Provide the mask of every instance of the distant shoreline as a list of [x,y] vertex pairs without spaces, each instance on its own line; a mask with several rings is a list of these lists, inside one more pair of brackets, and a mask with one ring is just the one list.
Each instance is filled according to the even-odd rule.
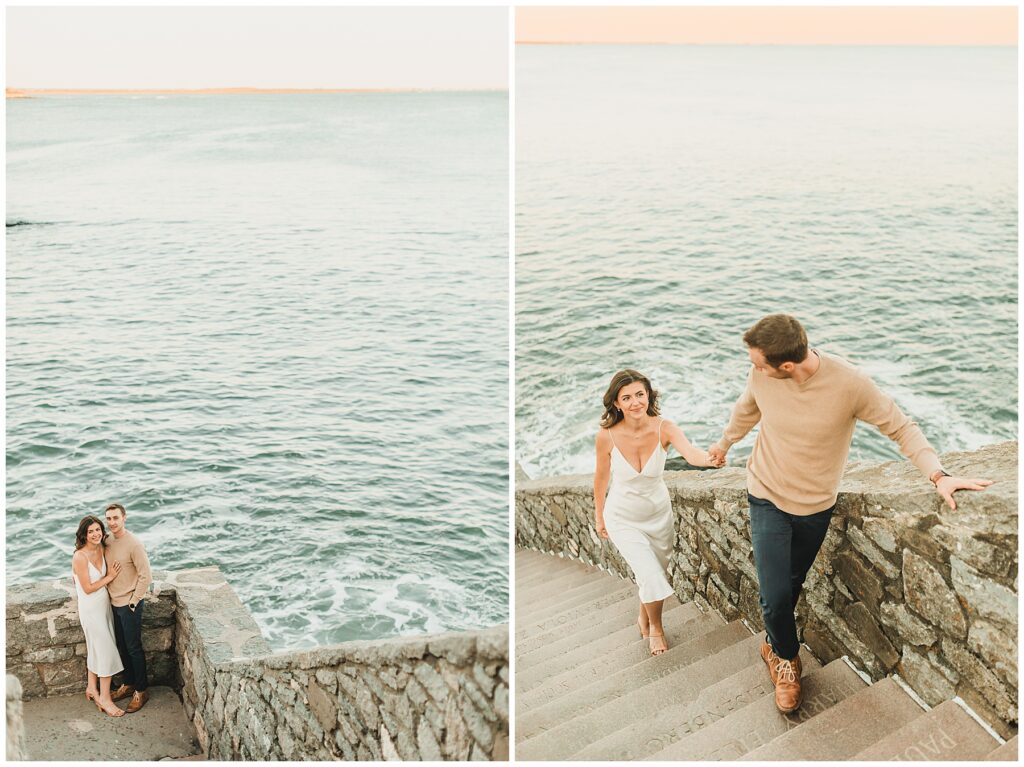
[[66,89],[6,88],[6,99],[30,98],[42,96],[108,95],[313,95],[320,94],[433,93],[478,92],[496,93],[507,92],[507,88],[471,88],[467,89],[447,88],[278,88],[218,87],[212,88],[180,89],[121,89],[117,88],[79,89]]

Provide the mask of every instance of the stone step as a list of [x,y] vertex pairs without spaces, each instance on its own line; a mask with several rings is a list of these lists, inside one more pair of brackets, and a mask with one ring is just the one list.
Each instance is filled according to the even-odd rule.
[[[634,619],[630,622],[626,615],[616,614],[609,619],[604,619],[605,612],[592,616],[590,621],[582,620],[562,629],[557,630],[517,645],[516,650],[517,668],[526,669],[535,661],[547,655],[570,651],[574,649],[625,631],[624,626],[632,627],[639,609],[637,606],[629,615]],[[693,603],[681,604],[674,598],[669,598],[664,604],[663,619],[672,611],[682,611],[686,614],[685,621],[703,614]],[[639,628],[633,628],[635,639],[640,640]],[[628,639],[628,634],[622,634]]]
[[[761,640],[748,632],[747,638],[732,644],[698,662],[679,667],[673,672],[640,688],[626,693],[587,713],[578,713],[572,720],[532,736],[517,748],[517,753],[544,755],[546,759],[558,760],[565,759],[580,760],[597,759],[630,760],[637,744],[647,739],[651,733],[650,720],[655,717],[668,705],[690,703],[701,696],[701,691],[714,686],[723,679],[731,676],[756,654]],[[605,750],[609,740],[614,738],[622,747]]]
[[650,751],[642,758],[652,761],[712,761],[735,760],[772,740],[867,687],[864,681],[841,659],[811,671],[813,658],[804,658],[805,667],[803,676],[804,702],[800,709],[788,716],[779,712],[774,701],[774,689],[764,663],[758,658],[758,673],[768,694],[757,696],[757,686],[748,689],[749,696],[737,699],[736,709],[721,716],[721,711],[687,718],[680,715],[678,727],[662,736],[662,747]]
[[535,578],[542,573],[551,574],[566,569],[584,564],[581,560],[564,557],[553,554],[522,549],[517,549],[515,563],[517,578],[524,577]]
[[578,689],[573,683],[574,679],[561,678],[556,684],[542,686],[524,695],[517,695],[517,714],[516,727],[517,739],[525,739],[582,715],[590,713],[608,702],[674,673],[680,668],[708,657],[751,635],[741,623],[735,622],[721,627],[691,641],[673,646],[666,652],[656,657],[649,656],[642,663],[626,668],[606,667],[604,678]]
[[[575,667],[567,667],[557,674],[549,676],[540,683],[527,690],[517,690],[517,700],[529,707],[536,706],[538,700],[549,702],[606,678],[609,670],[617,671],[633,667],[655,659],[649,652],[649,645],[637,637],[613,651],[596,657],[592,654],[584,653],[584,660]],[[697,618],[682,625],[687,634],[677,634],[674,625],[668,632],[669,651],[686,645],[723,628],[724,624],[719,616],[712,614],[702,614]]]
[[542,620],[547,617],[563,612],[579,604],[598,598],[602,595],[623,588],[630,587],[636,592],[636,586],[627,581],[606,577],[589,576],[586,581],[562,588],[554,586],[548,594],[521,603],[517,601],[517,609],[529,613],[532,620]]
[[[621,625],[625,622],[636,618],[639,608],[639,602],[633,599],[623,599],[592,613],[583,613],[573,620],[560,624],[545,632],[532,634],[525,638],[519,638],[518,631],[516,640],[517,662],[520,648],[525,652],[532,652],[550,642],[569,636],[578,631],[592,632],[605,625],[608,631],[615,630],[613,626]],[[520,620],[527,620],[527,616],[517,615]],[[517,665],[517,669],[522,667]]]
[[790,731],[741,757],[743,761],[755,760],[766,761],[831,760],[844,761],[925,713],[891,678],[885,678],[847,698]]
[[[573,756],[577,759],[609,759],[629,761],[639,760],[670,745],[773,691],[770,677],[759,654],[763,634],[757,634],[695,665],[697,674],[689,674],[681,682],[662,680],[644,688],[645,697],[630,703],[628,719],[635,722],[638,714],[643,717],[642,728],[607,727],[609,734]],[[805,676],[819,669],[820,665],[812,657],[805,661]]]
[[516,582],[516,599],[518,604],[524,607],[528,607],[539,599],[544,599],[564,592],[569,589],[584,585],[598,579],[606,579],[623,580],[595,567],[576,563],[569,568],[550,573],[533,583],[526,585]]
[[551,575],[535,585],[522,587],[517,584],[516,591],[516,605],[528,606],[538,599],[544,599],[564,592],[570,589],[592,583],[597,579],[604,579],[613,577],[595,568],[581,565]]
[[958,704],[951,700],[946,701],[860,752],[853,759],[864,761],[918,761],[981,760],[1000,744]]
[[[571,612],[584,605],[589,604],[611,595],[619,595],[623,598],[636,597],[636,587],[626,582],[617,580],[607,582],[602,579],[592,582],[585,587],[568,595],[561,596],[529,608],[520,608],[521,613],[534,623],[542,623],[547,620]],[[639,610],[639,601],[635,605]]]
[[638,610],[635,587],[628,583],[627,587],[606,594],[590,602],[584,603],[560,613],[536,620],[533,616],[524,616],[521,627],[516,629],[515,636],[516,642],[547,632],[578,620],[583,617],[590,616],[619,603],[624,603],[619,609]]
[[[627,619],[620,624],[620,629],[593,643],[579,644],[567,651],[564,647],[556,647],[550,653],[538,652],[533,654],[529,667],[517,665],[516,682],[517,693],[523,694],[562,674],[572,672],[582,678],[598,679],[610,668],[617,668],[641,662],[650,656],[649,643],[643,640],[634,621]],[[694,616],[692,612],[673,610],[663,612],[663,624],[669,644],[678,643],[703,634],[722,625],[719,619],[710,617],[698,611]]]
[[535,585],[545,578],[557,573],[570,570],[584,564],[583,561],[564,558],[549,554],[522,550],[516,551],[515,570],[517,587],[521,582],[525,584],[531,582]]
[[1017,740],[1017,736],[1014,737],[999,746],[986,757],[986,760],[999,761],[1017,761],[1018,757]]

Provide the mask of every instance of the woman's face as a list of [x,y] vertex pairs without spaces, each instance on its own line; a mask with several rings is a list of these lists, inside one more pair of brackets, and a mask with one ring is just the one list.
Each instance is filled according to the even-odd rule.
[[87,530],[87,539],[91,545],[99,545],[102,539],[103,534],[101,526],[97,523],[93,523]]
[[645,385],[641,382],[636,382],[623,386],[619,391],[616,398],[616,405],[622,412],[624,416],[638,418],[646,414],[648,407],[648,395]]

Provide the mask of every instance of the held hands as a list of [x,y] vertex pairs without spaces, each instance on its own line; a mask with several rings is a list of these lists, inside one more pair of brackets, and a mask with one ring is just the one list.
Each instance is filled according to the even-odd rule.
[[943,498],[950,509],[956,510],[956,503],[953,497],[955,491],[964,489],[971,490],[983,490],[994,482],[986,479],[974,478],[965,478],[949,476],[942,476],[936,484],[936,489],[939,495]]
[[715,468],[723,468],[726,464],[726,452],[716,445],[711,447],[707,451],[708,465]]

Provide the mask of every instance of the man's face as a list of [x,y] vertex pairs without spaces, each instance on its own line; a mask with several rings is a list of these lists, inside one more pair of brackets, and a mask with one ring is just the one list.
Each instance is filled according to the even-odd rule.
[[107,525],[111,533],[115,535],[123,529],[124,521],[124,516],[119,509],[108,509],[105,514]]
[[792,375],[792,371],[795,366],[793,362],[784,362],[778,369],[769,364],[761,350],[754,347],[748,347],[748,353],[751,361],[757,371],[771,378],[780,379],[789,379]]

